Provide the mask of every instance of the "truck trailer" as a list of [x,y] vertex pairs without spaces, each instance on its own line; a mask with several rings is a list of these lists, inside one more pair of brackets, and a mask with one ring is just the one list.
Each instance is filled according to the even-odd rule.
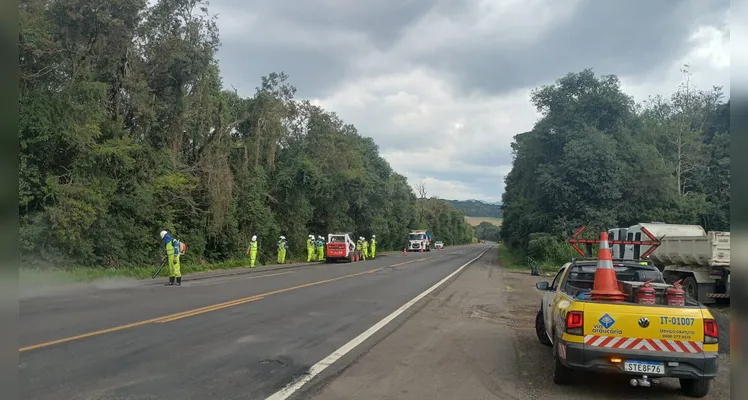
[[[659,223],[642,223],[626,228],[616,228],[609,231],[609,235],[615,235],[616,240],[634,241],[641,240],[643,227],[659,239],[660,245],[646,258],[662,271],[666,282],[671,283],[680,280],[687,295],[704,304],[713,303],[718,299],[730,299],[730,232],[706,231],[699,225],[683,225]],[[627,244],[611,245],[613,258],[630,259],[637,259],[648,251],[650,246]]]

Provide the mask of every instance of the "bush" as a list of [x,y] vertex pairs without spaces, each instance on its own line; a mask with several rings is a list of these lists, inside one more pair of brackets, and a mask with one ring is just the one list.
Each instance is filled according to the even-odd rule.
[[546,233],[530,233],[527,249],[527,255],[540,263],[561,264],[568,262],[575,256],[579,256],[567,242],[563,238]]

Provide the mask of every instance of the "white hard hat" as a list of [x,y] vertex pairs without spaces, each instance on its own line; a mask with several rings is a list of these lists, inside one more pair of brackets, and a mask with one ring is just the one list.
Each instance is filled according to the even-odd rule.
[[256,235],[253,235],[251,239],[252,241],[256,241],[257,237]]
[[372,235],[372,238],[375,238],[376,236],[377,235]]
[[285,240],[286,239],[284,235],[283,237],[281,234],[280,238],[281,240]]
[[319,239],[323,239],[323,236],[319,235],[321,236],[318,236]]
[[311,234],[310,233],[309,238],[314,238],[314,236],[315,235]]
[[162,240],[165,236],[166,236],[167,232],[166,230],[162,230],[160,233],[160,236]]

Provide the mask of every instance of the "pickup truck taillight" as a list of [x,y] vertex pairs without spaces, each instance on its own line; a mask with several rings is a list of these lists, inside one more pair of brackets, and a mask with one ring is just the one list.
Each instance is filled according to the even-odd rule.
[[718,343],[718,327],[716,321],[713,319],[704,319],[703,324],[704,322],[704,344],[714,344]]
[[570,311],[566,317],[566,333],[574,335],[583,335],[583,331],[584,319],[582,311]]

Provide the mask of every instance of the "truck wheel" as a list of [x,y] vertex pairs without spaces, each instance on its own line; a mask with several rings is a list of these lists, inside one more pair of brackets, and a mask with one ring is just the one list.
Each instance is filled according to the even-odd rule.
[[698,297],[699,292],[698,289],[698,285],[696,281],[693,277],[689,276],[683,280],[683,289],[687,297],[690,297],[697,301],[700,301]]
[[687,396],[696,398],[700,398],[704,397],[708,394],[710,387],[711,380],[701,379],[680,379],[680,385],[682,390]]
[[566,385],[572,383],[573,379],[573,370],[570,369],[564,366],[559,359],[558,352],[558,340],[556,340],[553,346],[553,361],[552,365],[553,371],[553,382],[558,385]]
[[549,347],[553,345],[551,341],[548,337],[545,329],[543,313],[541,309],[536,316],[535,326],[536,334],[541,344]]

